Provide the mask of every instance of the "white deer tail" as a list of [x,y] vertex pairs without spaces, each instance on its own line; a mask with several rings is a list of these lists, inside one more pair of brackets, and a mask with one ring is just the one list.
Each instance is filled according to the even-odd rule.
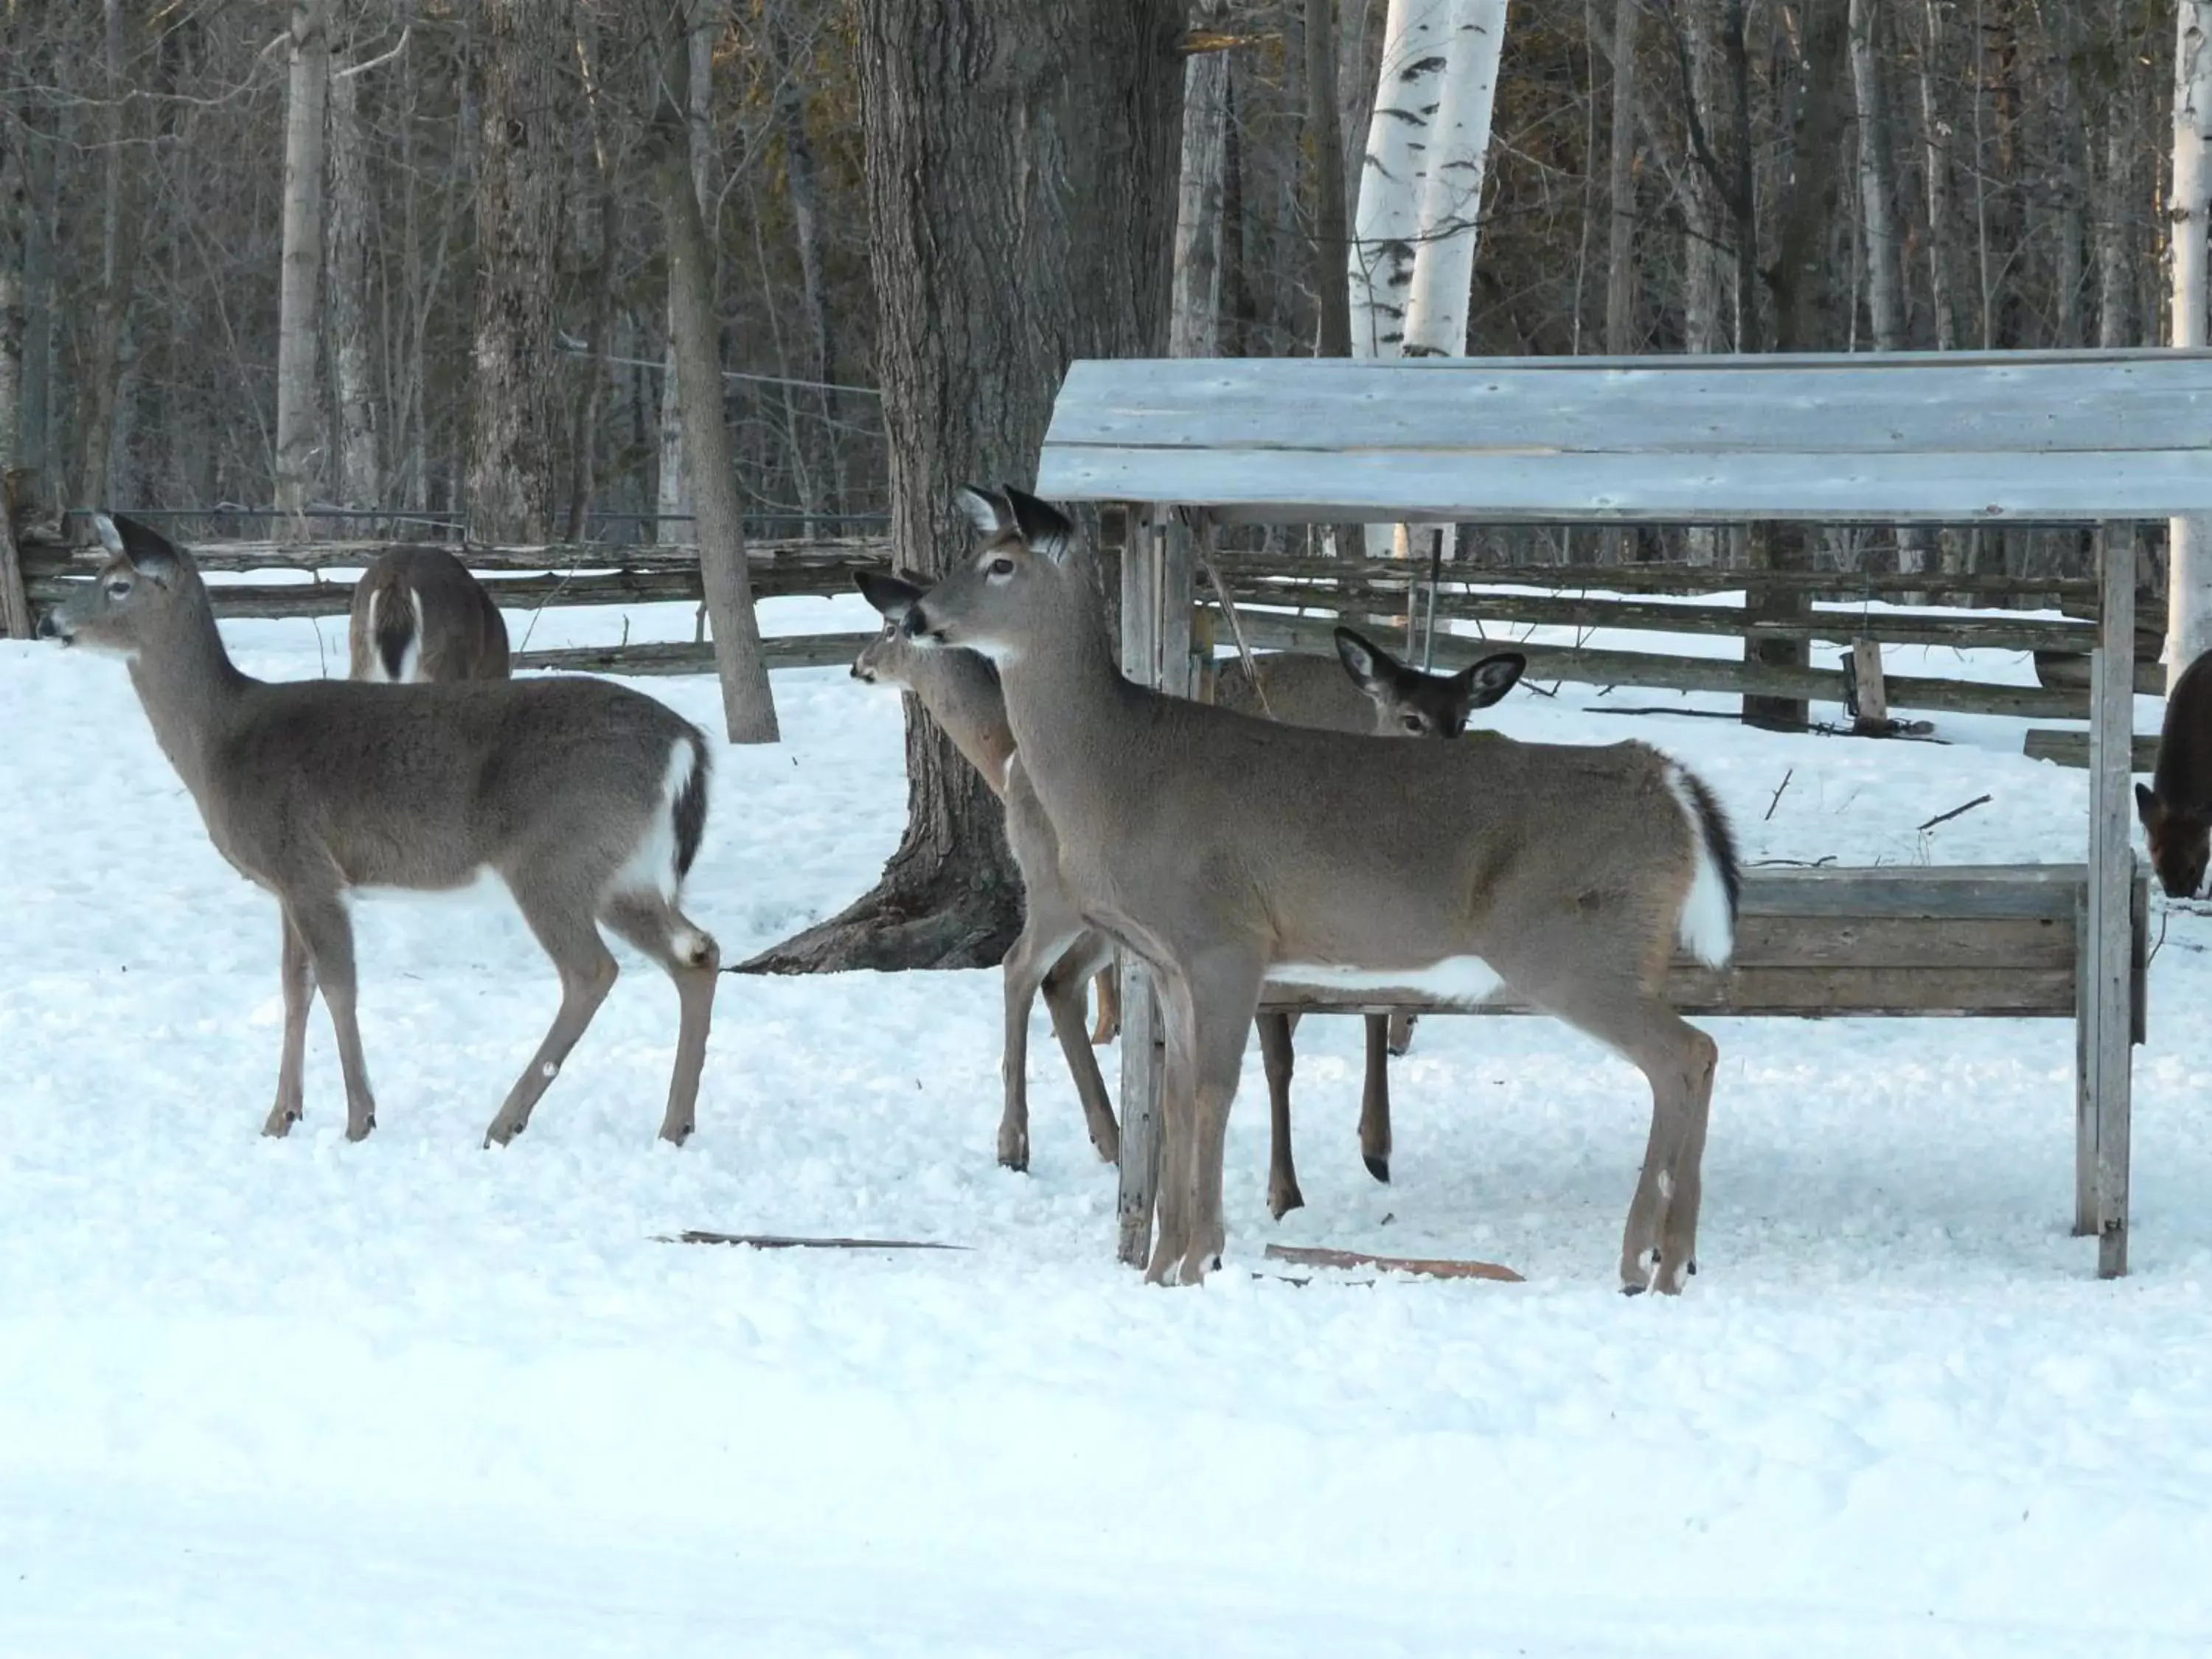
[[1671,760],[1664,771],[1668,786],[1681,809],[1694,847],[1694,874],[1678,919],[1680,942],[1697,959],[1713,968],[1724,967],[1732,955],[1740,895],[1740,876],[1732,831],[1716,799],[1701,780]]

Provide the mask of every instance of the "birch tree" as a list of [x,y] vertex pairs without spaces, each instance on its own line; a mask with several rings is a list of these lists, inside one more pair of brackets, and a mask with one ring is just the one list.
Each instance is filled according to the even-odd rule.
[[[2207,344],[2208,211],[2212,211],[2212,0],[2179,0],[2172,131],[2172,185],[2168,213],[2172,238],[2172,344],[2178,349],[2202,348]],[[2212,517],[2175,518],[2169,525],[2169,615],[2166,654],[2169,690],[2198,655],[2212,647]]]
[[329,82],[329,0],[293,0],[290,20],[290,58],[287,107],[276,387],[276,505],[300,532],[319,445],[316,369],[318,336],[322,326],[318,291],[322,266],[325,110]]

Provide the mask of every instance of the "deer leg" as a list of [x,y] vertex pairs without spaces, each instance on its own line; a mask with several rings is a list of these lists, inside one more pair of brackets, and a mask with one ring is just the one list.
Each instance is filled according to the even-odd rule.
[[1295,1174],[1290,1111],[1290,1092],[1295,1062],[1291,1017],[1281,1012],[1262,1011],[1255,1018],[1269,1091],[1271,1133],[1268,1200],[1270,1213],[1277,1220],[1304,1203]]
[[1388,1049],[1392,1057],[1401,1057],[1409,1052],[1414,1029],[1419,1018],[1419,1013],[1398,1010],[1389,1015]]
[[695,1129],[697,1090],[702,1071],[720,967],[718,944],[657,893],[619,896],[606,907],[602,919],[613,932],[659,964],[675,984],[679,1001],[679,1030],[667,1104],[659,1136],[681,1146]]
[[1106,1087],[1085,1030],[1085,994],[1087,984],[1112,975],[1096,974],[1096,964],[1102,955],[1110,963],[1110,950],[1096,933],[1087,933],[1065,952],[1045,977],[1042,988],[1048,1011],[1083,1109],[1091,1140],[1103,1163],[1119,1163],[1119,1127]]
[[1089,1040],[1094,1045],[1103,1046],[1115,1040],[1121,1029],[1120,978],[1117,968],[1109,957],[1107,966],[1097,972],[1093,981],[1097,1003],[1097,1018]]
[[314,979],[307,945],[286,912],[280,919],[283,939],[280,975],[284,1006],[284,1027],[276,1102],[263,1127],[264,1135],[282,1138],[303,1115],[303,1076],[305,1031],[314,994]]
[[1561,1016],[1620,1053],[1644,1073],[1653,1092],[1653,1114],[1646,1152],[1624,1232],[1620,1268],[1623,1290],[1632,1295],[1648,1289],[1679,1295],[1693,1265],[1698,1214],[1701,1201],[1701,1167],[1717,1048],[1712,1039],[1658,1002],[1640,999],[1613,1006],[1586,1005]]
[[[1026,1060],[1029,1019],[1039,987],[1044,983],[1048,970],[1081,932],[1079,921],[1054,913],[1058,909],[1033,895],[1022,930],[1003,961],[1002,1070],[1004,1103],[998,1135],[998,1161],[1005,1168],[1024,1172],[1029,1165],[1028,1107],[1026,1091]],[[1076,1058],[1071,1050],[1067,1055],[1073,1067]],[[1081,1073],[1077,1071],[1078,1086],[1081,1093]],[[1091,1059],[1085,1043],[1083,1058]]]
[[1240,1077],[1246,1040],[1255,1016],[1265,968],[1256,951],[1218,947],[1200,955],[1189,979],[1193,1045],[1189,1220],[1186,1249],[1178,1276],[1178,1283],[1194,1285],[1219,1264],[1226,1239],[1222,1210],[1226,1127]]
[[1392,1148],[1389,1072],[1389,1031],[1395,1015],[1370,1014],[1365,1016],[1365,1067],[1358,1133],[1363,1161],[1370,1175],[1379,1182],[1389,1182],[1389,1159]]
[[1194,1105],[1194,1024],[1188,986],[1175,967],[1156,956],[1149,957],[1164,1037],[1163,1068],[1158,1109],[1158,1164],[1154,1248],[1146,1274],[1148,1284],[1174,1285],[1190,1241],[1193,1153],[1191,1132]]
[[532,1109],[611,990],[619,970],[591,915],[550,896],[562,890],[558,881],[544,884],[510,876],[507,883],[531,929],[557,968],[562,987],[562,1002],[548,1032],[487,1130],[484,1145],[506,1145],[526,1128]]
[[331,1016],[344,1080],[348,1106],[347,1139],[355,1142],[365,1139],[375,1127],[374,1103],[368,1078],[357,1024],[356,968],[350,920],[342,898],[334,894],[313,899],[296,899],[287,902],[286,915],[303,942],[314,985],[320,988]]

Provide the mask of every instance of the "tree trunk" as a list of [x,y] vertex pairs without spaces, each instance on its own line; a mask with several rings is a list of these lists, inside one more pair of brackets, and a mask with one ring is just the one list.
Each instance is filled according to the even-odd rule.
[[594,200],[590,216],[597,229],[597,244],[592,258],[591,307],[588,340],[590,354],[576,396],[571,434],[566,539],[575,544],[589,539],[589,516],[597,492],[600,424],[612,378],[611,354],[617,313],[615,267],[621,240],[621,198],[610,137],[599,45],[592,15],[587,7],[576,12],[576,49],[586,96]]
[[23,268],[28,217],[27,181],[15,131],[0,125],[0,640],[31,638],[33,620],[25,594],[14,532],[15,476],[23,453],[21,390],[27,321]]
[[1480,210],[1506,18],[1506,0],[1457,0],[1443,46],[1447,58],[1421,163],[1417,249],[1407,289],[1401,353],[1406,356],[1464,356],[1467,345],[1471,286],[1480,224]]
[[53,428],[52,389],[58,348],[59,316],[55,295],[53,225],[57,189],[55,146],[45,135],[33,136],[19,125],[16,137],[23,143],[26,193],[21,265],[25,314],[24,348],[20,392],[21,434],[17,460],[17,502],[21,507],[61,505],[58,463],[61,450]]
[[[1313,179],[1315,288],[1318,313],[1315,349],[1318,356],[1351,356],[1346,202],[1343,173],[1332,164],[1340,150],[1338,43],[1331,27],[1331,0],[1306,0],[1304,53],[1305,118]],[[1345,0],[1347,12],[1364,11],[1364,0]]]
[[[1776,259],[1766,274],[1775,304],[1774,350],[1784,353],[1814,349],[1830,269],[1826,251],[1845,112],[1849,13],[1838,0],[1807,14],[1795,90],[1790,160],[1776,236]],[[1752,526],[1748,544],[1752,568],[1786,571],[1810,569],[1813,539],[1809,526],[1780,521]],[[1742,721],[1769,729],[1801,732],[1808,726],[1808,707],[1803,699],[1747,696],[1742,700]],[[1809,664],[1809,643],[1803,639],[1747,640],[1744,653],[1746,662],[1802,669]],[[1799,620],[1808,606],[1802,592],[1759,589],[1754,582],[1746,612],[1755,619]]]
[[[1222,189],[1226,134],[1228,52],[1214,50],[1193,53],[1187,58],[1170,329],[1169,355],[1179,357],[1212,357],[1218,355],[1222,233]],[[1198,0],[1193,27],[1209,30],[1218,27],[1225,12],[1221,0]]]
[[284,161],[276,389],[276,507],[290,520],[279,532],[306,538],[304,515],[320,450],[316,343],[324,322],[319,308],[319,284],[322,269],[325,112],[330,76],[328,0],[293,0]]
[[[860,24],[870,248],[879,311],[878,358],[890,451],[893,545],[933,578],[974,550],[974,533],[952,500],[959,483],[1028,477],[1069,359],[1158,355],[1164,345],[1183,66],[1175,50],[1186,21],[1182,0],[862,0]],[[1018,928],[1021,903],[996,799],[911,701],[908,706],[908,825],[877,888],[841,915],[746,965],[769,971],[987,966],[998,962]]]
[[[714,199],[712,173],[715,140],[712,111],[713,43],[723,14],[720,0],[682,0],[687,15],[685,85],[688,89],[685,115],[695,191],[702,214]],[[696,511],[684,460],[683,421],[684,404],[678,385],[679,366],[675,338],[675,298],[672,280],[668,305],[668,337],[660,388],[659,459],[657,510],[663,518],[684,518]],[[657,539],[679,542],[686,538],[681,526],[659,529]],[[710,228],[709,250],[716,246]]]
[[[2172,193],[2167,213],[2172,237],[2171,344],[2177,349],[2200,349],[2207,345],[2208,230],[2212,216],[2212,0],[2179,0],[2172,128]],[[2169,522],[2169,611],[2166,654],[2169,690],[2199,654],[2212,647],[2212,516],[2177,517]]]
[[477,290],[467,462],[466,516],[470,537],[485,542],[537,542],[550,539],[556,511],[554,471],[558,426],[554,399],[554,299],[561,221],[559,204],[567,147],[558,67],[569,49],[566,8],[556,0],[485,0],[482,12],[487,51],[477,191]]
[[326,225],[328,339],[336,418],[336,489],[341,505],[371,508],[381,503],[383,489],[380,444],[381,401],[376,380],[368,287],[371,193],[356,103],[360,70],[346,70],[333,75],[329,89],[329,209]]
[[1919,57],[1919,82],[1929,236],[1927,243],[1931,302],[1937,349],[1956,350],[1959,336],[1956,305],[1951,278],[1951,234],[1955,213],[1950,150],[1953,129],[1940,113],[1936,87],[1942,38],[1938,0],[1925,0],[1925,32]]
[[104,0],[106,82],[110,103],[105,119],[102,203],[101,270],[94,310],[90,367],[82,392],[83,418],[78,500],[88,504],[105,503],[109,496],[111,453],[127,331],[143,233],[147,157],[130,141],[139,125],[127,82],[130,58],[138,35],[126,0]]
[[1608,355],[1626,356],[1634,350],[1636,280],[1634,243],[1637,213],[1635,166],[1637,114],[1636,55],[1640,0],[1616,0],[1612,46],[1613,77],[1608,181],[1607,281],[1606,296],[1605,349]]
[[814,435],[806,448],[812,459],[808,470],[820,500],[808,505],[836,514],[844,511],[845,490],[838,433],[840,419],[835,368],[835,332],[823,262],[824,239],[817,165],[807,125],[805,88],[799,73],[799,61],[787,10],[791,0],[780,0],[770,14],[775,53],[780,73],[777,108],[786,159],[786,185],[792,214],[807,336],[806,374],[818,384],[802,399],[814,423]]
[[773,743],[779,739],[778,726],[751,597],[743,538],[742,507],[721,397],[722,374],[713,283],[715,264],[702,214],[684,133],[671,110],[658,136],[661,149],[655,172],[666,234],[672,317],[682,397],[685,471],[697,517],[696,533],[706,602],[714,637],[728,738],[735,743]]
[[1389,0],[1373,112],[1356,211],[1355,234],[1348,261],[1352,356],[1394,359],[1402,346],[1407,291],[1412,283],[1419,220],[1424,162],[1443,87],[1457,0]]

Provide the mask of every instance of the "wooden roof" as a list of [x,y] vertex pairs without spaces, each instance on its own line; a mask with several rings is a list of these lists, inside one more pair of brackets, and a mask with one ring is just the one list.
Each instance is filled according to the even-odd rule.
[[1070,368],[1039,460],[1038,494],[1068,501],[1137,501],[1212,507],[1224,521],[1452,520],[1488,523],[1649,521],[2081,522],[2212,512],[2212,351],[1858,354],[1634,358],[1210,359],[1080,361]]

